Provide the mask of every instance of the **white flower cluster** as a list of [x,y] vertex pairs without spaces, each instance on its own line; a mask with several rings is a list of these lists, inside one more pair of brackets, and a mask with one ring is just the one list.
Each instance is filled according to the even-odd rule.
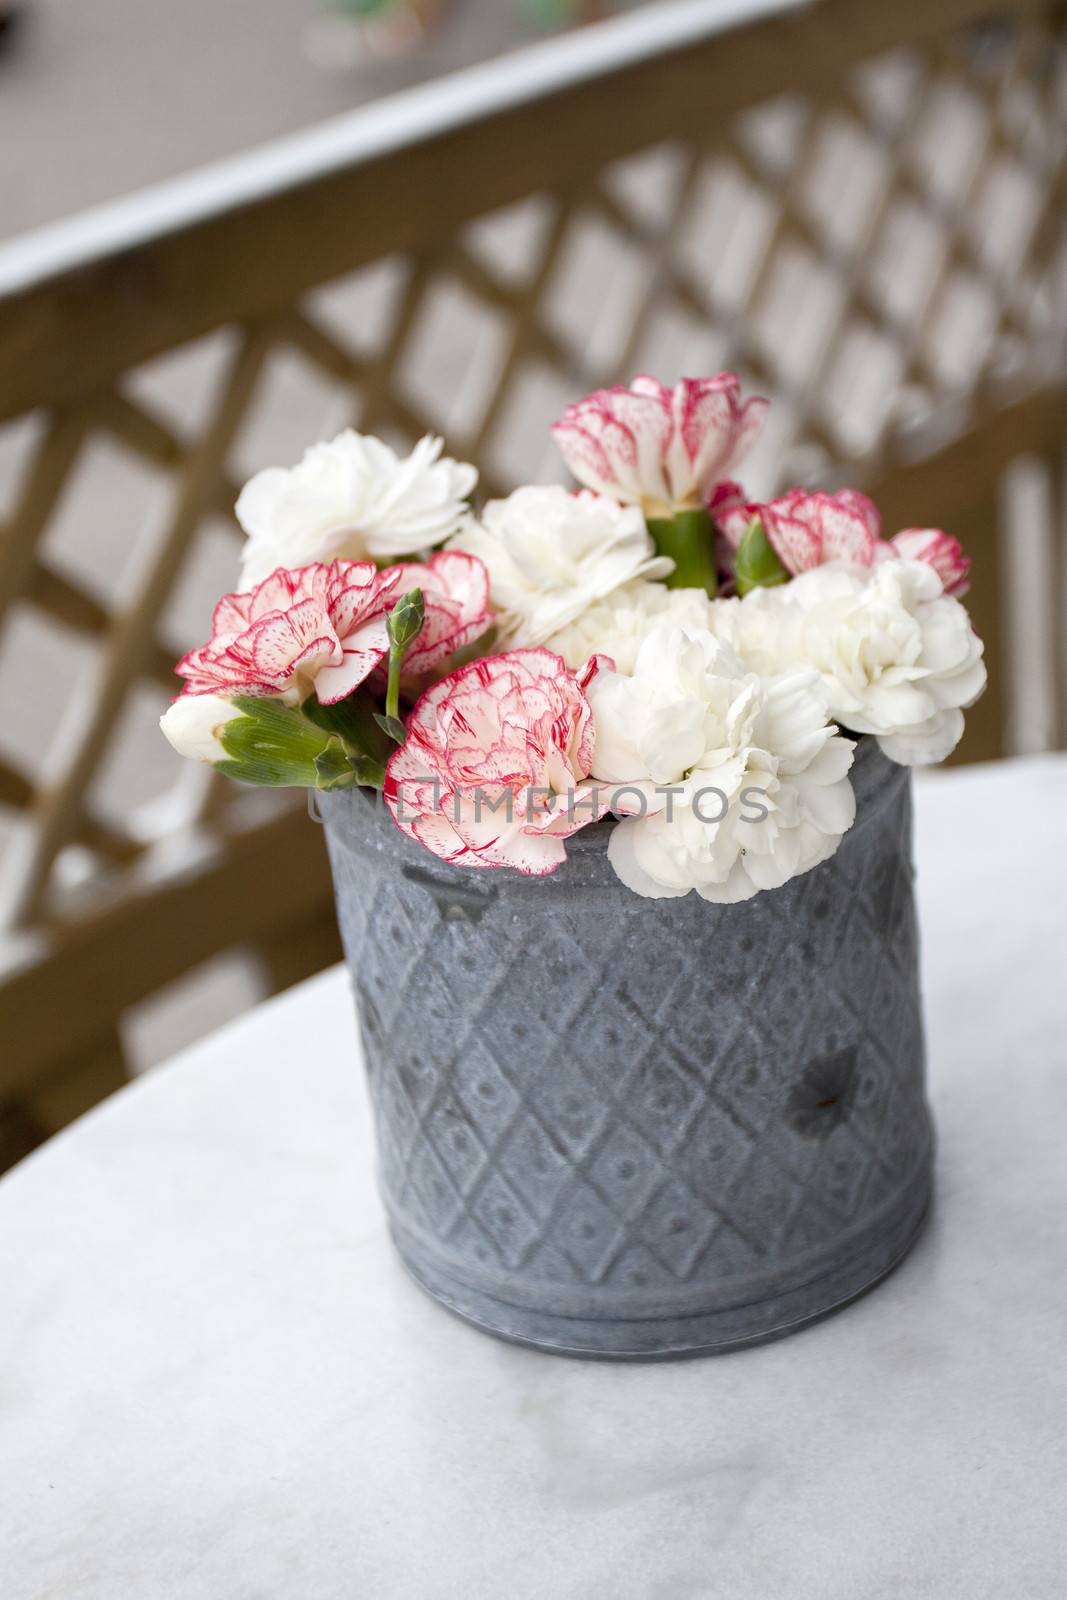
[[886,756],[907,766],[940,762],[955,748],[964,730],[963,711],[977,700],[987,683],[982,646],[960,601],[943,593],[942,580],[931,565],[902,558],[859,569],[838,562],[818,567],[779,587],[755,589],[743,599],[712,601],[713,632],[730,642],[757,672],[774,673],[802,664],[816,670],[824,686],[831,715],[851,733],[874,735]]
[[612,831],[608,854],[620,879],[636,892],[651,897],[681,896],[693,889],[711,901],[736,902],[807,871],[831,855],[856,815],[849,777],[854,748],[828,721],[826,696],[816,672],[804,668],[765,678],[747,668],[733,649],[706,631],[659,622],[641,643],[631,674],[600,673],[588,689],[596,733],[592,772],[595,778],[644,792],[650,802],[646,814],[622,819]]

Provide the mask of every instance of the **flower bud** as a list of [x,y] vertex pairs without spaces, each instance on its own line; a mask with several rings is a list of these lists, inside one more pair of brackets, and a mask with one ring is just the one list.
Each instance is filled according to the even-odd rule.
[[215,764],[226,759],[226,752],[219,740],[219,736],[227,723],[241,714],[232,701],[219,695],[184,693],[174,700],[160,720],[161,731],[175,750],[181,755],[207,763]]
[[743,596],[758,587],[770,587],[782,584],[789,580],[790,575],[769,542],[761,520],[758,516],[751,520],[737,550],[735,561],[735,570],[738,594]]
[[338,761],[342,757],[347,761],[341,739],[310,722],[298,708],[286,706],[277,699],[244,696],[233,700],[239,714],[224,725],[219,740],[228,759],[215,764],[222,773],[244,782],[277,787],[336,787],[343,770]]
[[425,617],[425,606],[423,593],[420,588],[416,588],[400,598],[390,613],[388,621],[388,631],[390,643],[394,650],[404,652],[412,645],[422,629]]

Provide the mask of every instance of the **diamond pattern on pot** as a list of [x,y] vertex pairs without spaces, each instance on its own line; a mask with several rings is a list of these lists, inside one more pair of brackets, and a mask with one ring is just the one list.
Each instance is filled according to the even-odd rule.
[[[578,834],[566,866],[548,883],[498,875],[476,923],[440,914],[452,885],[470,878],[442,865],[399,871],[416,853],[399,837],[374,848],[376,822],[334,803],[328,827],[348,956],[355,978],[378,1126],[382,1186],[393,1217],[452,1264],[547,1292],[582,1285],[607,1293],[732,1284],[788,1266],[799,1273],[833,1239],[861,1224],[909,1183],[928,1137],[922,1086],[908,788],[888,776],[868,814],[830,862],[781,889],[734,908],[709,907],[695,897],[650,903],[615,885],[600,841]],[[381,928],[403,929],[403,946],[380,939]]]

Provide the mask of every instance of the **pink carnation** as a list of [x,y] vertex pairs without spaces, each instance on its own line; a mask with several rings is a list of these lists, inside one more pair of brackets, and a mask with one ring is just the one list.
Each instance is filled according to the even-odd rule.
[[388,654],[387,616],[400,576],[400,568],[379,573],[372,564],[339,561],[329,565],[315,564],[295,570],[280,568],[247,593],[226,595],[215,608],[211,642],[185,655],[175,671],[187,680],[185,693],[198,694],[280,696],[290,703],[302,702],[314,690],[324,705],[346,698]]
[[859,491],[846,489],[833,494],[795,490],[767,504],[739,504],[735,498],[722,492],[735,486],[720,486],[711,502],[712,516],[728,547],[735,552],[753,517],[760,518],[768,541],[791,576],[838,559],[862,567],[897,557],[925,562],[936,570],[948,595],[958,596],[967,591],[970,563],[958,539],[937,529],[907,529],[887,541],[880,538],[880,516],[873,502]]
[[735,551],[753,518],[760,518],[768,541],[791,576],[838,559],[869,567],[878,556],[880,521],[877,509],[867,497],[852,489],[833,494],[822,492],[808,493],[798,488],[767,504],[728,505],[715,510],[716,525]]
[[734,373],[722,373],[708,379],[684,379],[672,389],[645,375],[634,379],[629,389],[620,386],[596,392],[570,407],[551,430],[571,471],[582,484],[622,502],[640,504],[649,515],[664,515],[705,504],[713,487],[748,450],[761,429],[768,402],[756,397],[742,403],[740,380]]
[[403,678],[406,685],[417,684],[434,671],[451,662],[456,653],[486,632],[495,617],[488,607],[489,579],[485,566],[480,559],[459,551],[440,551],[423,564],[403,563],[387,570],[400,575],[394,593],[396,598],[417,588],[422,589],[425,605],[424,625],[404,661]]
[[595,657],[578,676],[569,672],[560,657],[544,649],[524,649],[477,661],[433,685],[416,704],[409,719],[407,742],[389,757],[383,795],[399,828],[445,861],[478,868],[512,867],[532,876],[550,873],[565,861],[564,839],[594,819],[596,785],[588,780],[594,741],[592,713],[584,691],[604,662]]
[[971,562],[964,552],[960,540],[938,529],[906,529],[894,536],[890,543],[900,557],[923,561],[932,566],[941,578],[946,594],[958,598],[968,591]]

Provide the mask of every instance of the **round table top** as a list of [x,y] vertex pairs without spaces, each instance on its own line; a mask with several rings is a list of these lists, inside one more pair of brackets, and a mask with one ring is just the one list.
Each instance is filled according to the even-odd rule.
[[704,1361],[646,1367],[582,1363],[505,1346],[449,1317],[408,1281],[391,1252],[374,1188],[372,1144],[345,975],[335,969],[257,1010],[119,1095],[44,1148],[0,1183],[0,1562],[4,1600],[454,1600],[779,1600],[1060,1598],[1067,1564],[1064,1469],[1067,1452],[1067,1158],[1067,1006],[1062,968],[1067,939],[1067,759],[1047,758],[927,776],[918,783],[918,850],[926,967],[932,1094],[940,1132],[939,1193],[932,1224],[913,1254],[887,1284],[837,1317],[774,1345]]

